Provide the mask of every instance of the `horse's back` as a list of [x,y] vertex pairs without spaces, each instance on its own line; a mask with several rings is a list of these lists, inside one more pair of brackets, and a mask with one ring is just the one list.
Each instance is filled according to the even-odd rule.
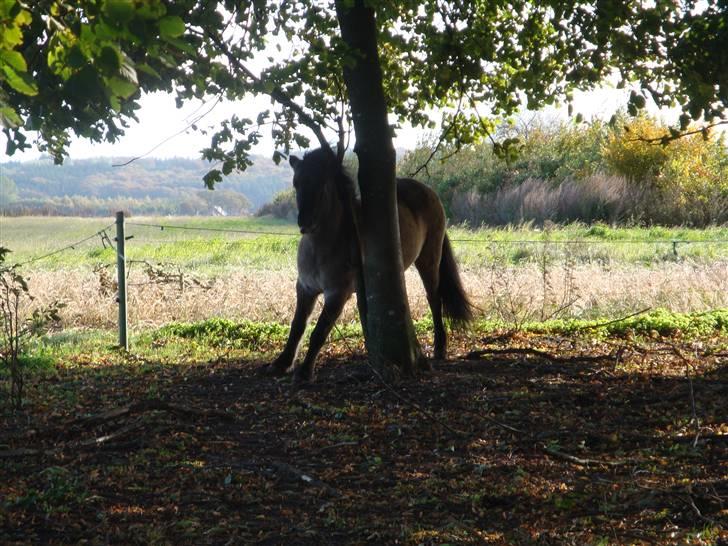
[[422,249],[429,243],[433,250],[441,248],[445,230],[446,220],[444,210],[440,200],[436,193],[430,188],[417,180],[406,178],[397,178],[397,193],[401,242],[405,267],[409,266],[419,256]]
[[440,200],[435,191],[423,183],[411,178],[397,178],[397,198],[400,206],[404,205],[411,211],[416,214],[425,216],[432,220],[444,220],[444,210]]

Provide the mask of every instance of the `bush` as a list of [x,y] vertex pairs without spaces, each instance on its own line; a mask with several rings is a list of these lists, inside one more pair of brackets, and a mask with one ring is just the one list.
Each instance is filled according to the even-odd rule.
[[[524,221],[545,222],[594,221],[703,226],[728,222],[728,151],[723,140],[694,135],[677,139],[664,146],[659,144],[660,137],[669,133],[669,127],[645,116],[630,119],[620,115],[612,126],[597,120],[587,124],[548,124],[539,120],[519,126],[501,129],[501,136],[519,138],[520,154],[515,161],[507,162],[494,156],[490,143],[485,142],[465,147],[456,154],[453,148],[444,147],[433,156],[427,167],[419,172],[418,177],[439,193],[450,221],[498,225]],[[399,165],[400,176],[413,172],[427,160],[435,143],[430,142],[405,155]],[[658,143],[649,143],[648,139],[658,139]]]
[[297,207],[295,193],[295,189],[289,189],[278,193],[271,202],[262,206],[255,216],[272,216],[276,218],[284,219],[290,221],[295,221],[297,216]]
[[723,138],[711,138],[707,135],[695,134],[673,140],[666,144],[660,144],[658,139],[670,132],[666,125],[646,116],[640,116],[617,128],[611,133],[604,149],[604,157],[612,172],[626,177],[632,186],[642,191],[647,198],[643,199],[643,219],[649,223],[702,226],[728,222],[728,152]]
[[0,326],[0,370],[6,372],[10,379],[9,395],[11,407],[18,410],[22,407],[26,372],[29,361],[23,354],[27,338],[42,331],[49,323],[60,320],[58,313],[64,304],[55,302],[44,308],[37,309],[25,317],[25,304],[34,299],[25,280],[15,266],[7,267],[4,263],[9,250],[0,246]]

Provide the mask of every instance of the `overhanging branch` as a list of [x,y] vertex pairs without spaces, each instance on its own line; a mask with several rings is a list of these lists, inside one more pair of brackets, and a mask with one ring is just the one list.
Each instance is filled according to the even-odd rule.
[[646,138],[648,137],[637,137],[626,141],[628,142],[644,142],[650,144],[657,144],[666,145],[673,141],[686,137],[698,134],[706,134],[712,129],[719,126],[728,124],[728,120],[723,120],[689,131],[680,131],[671,132],[671,134],[665,135],[658,137]]
[[[294,112],[298,117],[299,121],[313,132],[322,148],[331,149],[329,144],[319,124],[299,105],[281,89],[276,87],[269,92],[265,92],[275,101]],[[231,53],[222,39],[217,35],[206,33],[209,38],[219,49],[225,56],[230,64],[256,83],[260,87],[262,87],[262,81],[236,57]]]

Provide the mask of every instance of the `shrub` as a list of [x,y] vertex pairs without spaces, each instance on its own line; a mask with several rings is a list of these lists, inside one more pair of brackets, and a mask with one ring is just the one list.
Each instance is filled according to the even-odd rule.
[[295,190],[291,188],[287,190],[282,191],[275,195],[273,201],[262,206],[260,210],[256,214],[258,217],[267,215],[291,221],[295,221],[297,216],[297,207],[295,194]]
[[[619,115],[614,126],[596,120],[588,124],[546,123],[537,118],[533,122],[500,129],[501,136],[516,137],[520,143],[520,155],[509,163],[494,156],[490,143],[484,142],[465,147],[456,154],[453,148],[443,147],[432,158],[427,168],[420,171],[418,177],[438,192],[450,219],[456,222],[503,224],[524,221],[575,221],[635,222],[651,224],[706,226],[728,222],[728,152],[723,140],[695,135],[677,139],[664,146],[659,144],[659,139],[670,132],[668,126],[645,116],[629,119]],[[425,142],[416,150],[405,155],[399,165],[400,176],[414,171],[429,158],[435,142]]]
[[64,306],[56,301],[46,307],[37,309],[28,315],[24,317],[24,305],[35,298],[30,294],[26,281],[14,266],[8,267],[4,265],[5,259],[9,252],[7,248],[0,247],[0,319],[2,327],[0,331],[0,367],[10,375],[10,387],[9,391],[11,408],[18,410],[22,407],[26,370],[29,361],[23,357],[24,345],[27,338],[42,331],[51,322],[59,320],[58,312]]
[[648,116],[639,116],[622,126],[618,126],[610,135],[604,150],[604,156],[612,171],[627,178],[634,187],[642,191],[645,197],[641,202],[644,221],[650,223],[703,226],[728,222],[728,153],[723,138],[712,138],[708,135],[695,134],[673,140],[665,145],[656,140],[669,133],[669,127]]

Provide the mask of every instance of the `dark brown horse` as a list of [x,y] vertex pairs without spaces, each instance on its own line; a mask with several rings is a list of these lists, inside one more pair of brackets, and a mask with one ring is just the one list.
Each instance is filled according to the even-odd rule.
[[[292,370],[301,338],[318,296],[324,294],[324,307],[311,335],[308,350],[303,363],[294,370],[294,381],[311,381],[314,376],[316,357],[347,301],[355,290],[357,280],[358,248],[354,224],[346,204],[353,181],[345,174],[332,150],[321,148],[305,155],[303,159],[291,156],[289,161],[294,171],[294,185],[298,209],[298,223],[302,236],[298,249],[298,271],[296,308],[288,339],[283,352],[265,369],[268,373],[282,375]],[[413,179],[397,179],[397,192],[401,245],[405,270],[414,262],[424,284],[434,323],[434,358],[443,360],[446,355],[446,333],[443,321],[443,314],[456,324],[472,320],[472,308],[462,286],[450,243],[445,232],[446,220],[442,204],[433,190]]]

